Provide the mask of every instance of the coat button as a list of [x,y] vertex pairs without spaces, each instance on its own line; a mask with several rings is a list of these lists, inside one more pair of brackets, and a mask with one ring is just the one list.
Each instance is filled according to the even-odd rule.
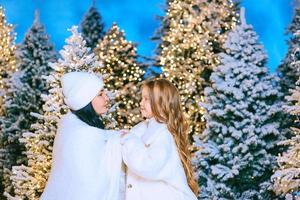
[[132,185],[130,184],[128,184],[127,188],[132,188]]

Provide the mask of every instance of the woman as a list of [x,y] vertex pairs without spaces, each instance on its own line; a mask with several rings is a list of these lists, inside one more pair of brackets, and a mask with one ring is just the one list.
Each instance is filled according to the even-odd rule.
[[93,74],[82,72],[72,72],[63,76],[62,81],[62,86],[65,102],[71,110],[67,115],[62,118],[55,138],[53,152],[53,162],[49,178],[44,192],[41,197],[41,200],[115,200],[119,199],[119,187],[121,172],[121,150],[119,136],[118,132],[105,130],[99,116],[107,112],[108,98],[103,89],[104,85],[102,79]]
[[190,153],[188,149],[188,144],[187,133],[188,127],[181,107],[180,96],[175,86],[166,80],[162,79],[147,82],[142,89],[141,112],[146,121],[142,122],[133,128],[129,134],[123,133],[121,141],[122,145],[122,152],[123,160],[127,167],[126,194],[126,200],[164,200],[168,199],[173,200],[197,200],[198,189],[198,185],[194,178],[190,160]]

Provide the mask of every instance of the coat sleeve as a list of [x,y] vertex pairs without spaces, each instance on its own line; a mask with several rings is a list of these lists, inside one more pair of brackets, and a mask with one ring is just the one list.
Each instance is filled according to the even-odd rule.
[[120,137],[120,130],[105,130],[105,133],[106,137],[108,140],[116,137]]
[[157,180],[161,179],[163,174],[163,170],[165,167],[171,154],[171,142],[169,137],[167,137],[168,135],[163,132],[162,133],[158,133],[159,135],[149,146],[145,145],[141,138],[137,137],[134,133],[129,135],[121,141],[122,147],[122,153],[123,161],[132,172],[141,177],[152,180]]
[[107,143],[105,155],[106,161],[106,174],[108,175],[109,181],[109,186],[107,191],[107,195],[106,199],[111,200],[116,200],[120,199],[122,194],[120,194],[121,190],[124,187],[123,182],[125,185],[125,180],[121,180],[126,178],[124,177],[126,176],[122,176],[122,159],[121,150],[120,137],[118,133],[115,134],[111,133],[112,135],[108,138]]

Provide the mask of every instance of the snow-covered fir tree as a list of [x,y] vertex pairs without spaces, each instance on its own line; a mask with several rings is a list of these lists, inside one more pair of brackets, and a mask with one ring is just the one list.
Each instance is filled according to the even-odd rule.
[[280,83],[281,89],[284,94],[284,96],[288,96],[291,95],[291,89],[295,89],[296,85],[296,83],[298,80],[300,75],[300,71],[299,69],[295,67],[294,62],[297,57],[300,57],[300,36],[295,34],[299,30],[300,24],[300,1],[296,0],[295,3],[296,4],[294,16],[292,20],[291,24],[287,30],[287,34],[291,34],[293,36],[289,39],[288,44],[288,51],[285,58],[282,63],[278,68],[278,71],[280,75]]
[[283,139],[279,131],[279,115],[281,108],[277,102],[279,93],[274,76],[269,75],[266,65],[267,57],[263,50],[263,46],[258,42],[258,38],[252,27],[246,23],[243,17],[241,19],[242,23],[229,33],[228,38],[224,45],[226,53],[220,53],[220,65],[216,67],[210,78],[212,83],[211,87],[207,87],[204,92],[206,103],[203,105],[208,113],[205,114],[206,124],[206,128],[201,136],[201,140],[196,138],[196,143],[200,150],[195,153],[195,157],[193,161],[197,169],[200,187],[200,199],[215,200],[237,200],[274,199],[270,190],[270,179],[273,169],[276,164],[276,156],[278,151],[277,142]]
[[[6,21],[6,18],[3,7],[0,7],[0,50],[1,48],[0,55],[0,117],[3,117],[5,114],[5,108],[4,103],[6,99],[9,95],[8,90],[8,81],[10,78],[12,73],[16,71],[16,59],[15,52],[16,48],[15,43],[15,34],[13,30],[13,26]],[[5,158],[5,151],[4,153],[3,148],[2,135],[3,137],[1,126],[1,119],[0,122],[0,199],[4,198],[2,195],[4,191],[4,185],[3,162]]]
[[33,116],[37,117],[38,121],[32,125],[32,131],[23,133],[22,143],[26,146],[26,154],[28,161],[27,165],[14,166],[13,169],[11,178],[15,192],[15,196],[8,196],[8,199],[14,200],[17,199],[23,199],[38,200],[46,184],[50,171],[52,159],[52,151],[54,138],[57,130],[57,124],[62,115],[66,114],[68,110],[67,106],[64,104],[60,80],[64,73],[75,71],[91,71],[101,66],[94,53],[90,52],[90,48],[86,47],[86,43],[80,33],[78,33],[76,25],[69,30],[73,33],[69,38],[66,39],[66,44],[60,52],[61,58],[56,62],[51,64],[51,66],[54,70],[46,79],[50,87],[48,95],[41,95],[44,101],[43,110],[43,114],[33,113]]
[[[287,200],[300,199],[300,129],[298,128],[290,127],[293,131],[294,135],[289,139],[280,143],[288,147],[287,151],[279,155],[277,159],[279,165],[279,169],[277,169],[272,177],[273,183],[274,181],[273,189],[277,194],[281,194],[286,197]],[[291,114],[299,116],[300,114],[300,106],[299,108],[300,103],[299,98],[300,100],[300,78],[296,87],[292,92],[294,92],[287,98],[291,101],[296,104],[294,106],[290,106],[286,107]],[[300,58],[298,61],[298,67],[300,67]]]
[[[300,0],[295,0],[295,7],[294,16],[290,25],[287,31],[287,34],[292,34],[288,42],[288,51],[285,58],[277,70],[278,74],[280,78],[280,89],[282,94],[283,94],[281,98],[283,107],[288,106],[293,106],[295,102],[287,101],[286,97],[291,95],[292,90],[294,90],[299,77],[300,77],[300,71],[299,67],[295,65],[295,60],[299,59],[300,55],[300,36],[295,32],[299,31],[300,23]],[[293,134],[289,127],[300,128],[300,122],[296,119],[300,116],[290,114],[287,112],[283,112],[282,114],[285,119],[282,122],[282,133],[289,136]]]
[[7,192],[13,192],[12,189],[10,179],[11,169],[13,165],[18,165],[22,163],[26,163],[26,156],[22,153],[24,149],[24,145],[19,142],[23,132],[30,130],[30,125],[36,122],[36,118],[30,115],[30,112],[41,113],[43,102],[40,95],[47,93],[46,81],[41,77],[45,75],[49,75],[51,69],[48,63],[57,60],[53,46],[50,42],[45,30],[44,26],[40,24],[39,19],[38,12],[36,12],[35,20],[32,26],[26,34],[25,38],[19,46],[18,46],[16,54],[17,60],[17,67],[18,71],[13,74],[9,82],[9,86],[11,95],[7,97],[5,104],[6,115],[1,118],[1,130],[2,134],[3,150],[5,153],[4,161],[3,161],[5,173],[4,172],[5,190]]
[[[285,61],[286,67],[290,74],[284,74],[289,77],[282,77],[282,82],[292,84],[286,87],[295,88],[290,90],[286,99],[291,104],[288,104],[284,107],[287,112],[294,116],[295,123],[290,127],[293,132],[292,138],[291,138],[281,143],[288,147],[287,151],[282,154],[278,156],[279,169],[275,171],[274,175],[272,177],[274,184],[273,188],[276,193],[281,194],[289,200],[296,199],[300,199],[300,131],[299,127],[292,126],[299,124],[300,108],[300,76],[299,72],[300,68],[300,5],[299,7],[300,1],[298,0],[298,7],[296,7],[294,17],[291,25],[289,30],[293,33],[290,43],[288,54]],[[289,76],[293,76],[291,73],[297,73],[293,75],[299,75],[298,76],[298,80],[294,86]]]
[[137,61],[138,56],[137,53],[136,45],[131,42],[126,40],[124,31],[119,29],[118,25],[113,24],[104,37],[99,43],[95,49],[96,54],[103,63],[103,68],[100,68],[100,73],[108,76],[104,77],[105,87],[109,90],[117,92],[117,95],[115,100],[117,105],[115,116],[115,118],[118,124],[117,128],[129,128],[142,120],[139,109],[140,95],[137,95],[144,74],[143,65]]
[[188,0],[173,0],[168,2],[168,7],[167,12],[162,22],[162,27],[159,31],[160,43],[157,50],[156,65],[163,67],[163,75],[178,87],[187,114],[190,120],[190,134],[200,134],[204,130],[203,108],[199,107],[199,103],[203,101],[203,94],[204,86],[207,85],[211,71],[219,62],[216,54],[222,51],[226,36],[229,30],[236,26],[236,5],[230,0],[214,0],[210,1]]
[[102,39],[105,33],[104,32],[104,23],[102,22],[102,18],[100,13],[97,11],[96,4],[96,0],[93,0],[93,4],[92,5],[89,9],[87,13],[85,15],[80,25],[82,27],[80,27],[83,38],[86,42],[88,47],[94,49],[98,43],[99,39]]

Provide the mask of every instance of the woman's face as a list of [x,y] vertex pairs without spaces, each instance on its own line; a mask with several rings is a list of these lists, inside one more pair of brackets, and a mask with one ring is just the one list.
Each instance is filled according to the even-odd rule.
[[105,91],[101,90],[97,96],[92,100],[92,105],[94,109],[97,114],[97,115],[101,115],[107,112],[108,108],[109,99],[108,96],[107,96]]
[[140,103],[140,107],[142,116],[148,119],[152,117],[153,117],[153,116],[150,103],[150,99],[149,92],[147,87],[143,87],[142,92],[142,99]]

